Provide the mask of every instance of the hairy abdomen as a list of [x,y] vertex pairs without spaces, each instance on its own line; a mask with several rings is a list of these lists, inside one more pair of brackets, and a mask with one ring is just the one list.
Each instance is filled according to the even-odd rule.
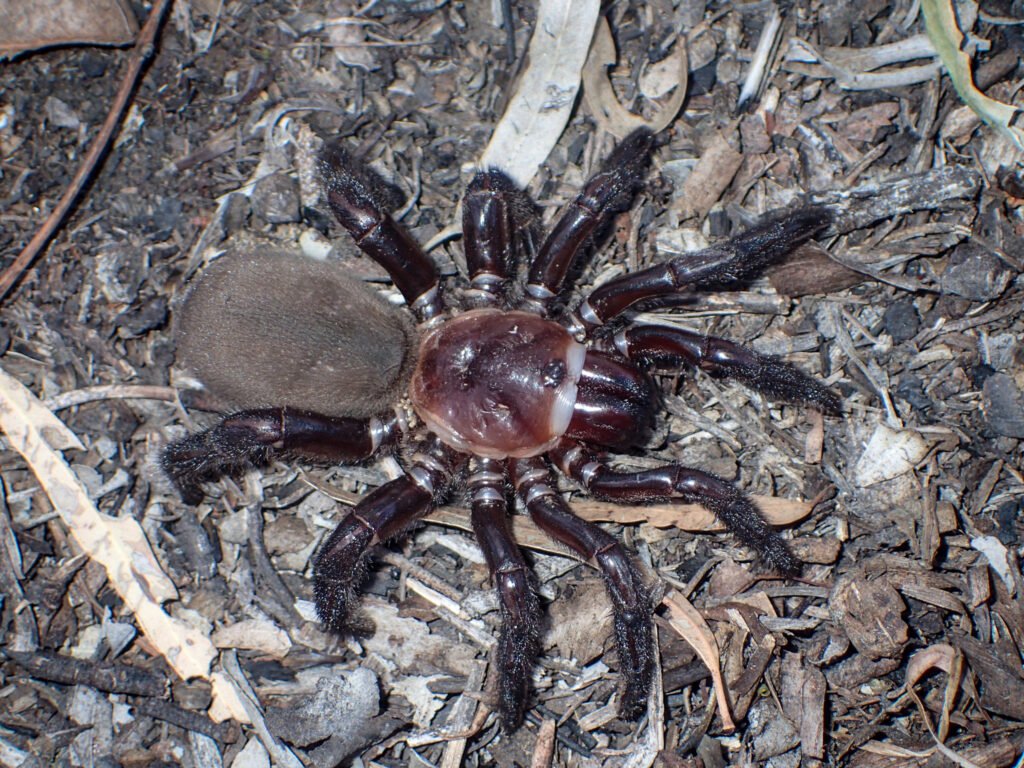
[[399,400],[411,370],[414,330],[398,308],[393,307],[360,282],[345,275],[340,267],[284,252],[269,251],[255,254],[231,253],[209,265],[178,313],[177,339],[179,364],[195,375],[226,408],[289,406],[333,416],[366,417],[380,412]]

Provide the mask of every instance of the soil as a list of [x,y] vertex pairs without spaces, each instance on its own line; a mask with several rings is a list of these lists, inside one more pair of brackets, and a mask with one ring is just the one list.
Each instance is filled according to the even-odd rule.
[[[578,272],[577,291],[740,231],[766,212],[808,203],[832,206],[832,228],[763,275],[675,307],[646,307],[641,319],[671,322],[782,357],[823,381],[842,398],[842,417],[771,400],[739,383],[687,370],[658,374],[666,410],[647,449],[615,462],[636,469],[676,462],[713,471],[771,506],[803,499],[783,533],[806,564],[800,579],[780,580],[728,533],[694,533],[693,510],[645,512],[653,524],[601,522],[633,551],[659,596],[694,606],[705,627],[682,623],[666,601],[657,610],[660,697],[639,724],[615,716],[618,667],[601,573],[535,535],[526,544],[546,618],[525,726],[505,734],[492,711],[495,681],[489,650],[500,633],[500,611],[459,494],[442,525],[431,521],[377,551],[364,588],[365,634],[345,639],[323,632],[312,610],[312,554],[354,501],[401,472],[402,455],[347,468],[286,460],[209,486],[201,504],[186,506],[157,467],[166,443],[217,420],[193,382],[175,366],[174,314],[189,282],[217,253],[234,248],[307,249],[334,242],[332,258],[394,298],[386,272],[360,256],[331,217],[311,173],[318,146],[336,136],[398,186],[401,221],[453,285],[460,285],[461,243],[450,231],[463,192],[522,75],[537,12],[533,3],[512,4],[509,34],[487,4],[452,2],[195,2],[174,4],[112,145],[60,229],[3,300],[0,368],[34,393],[84,444],[63,454],[101,513],[138,521],[178,596],[164,610],[211,637],[221,651],[215,668],[252,687],[251,724],[210,720],[211,682],[179,679],[97,563],[82,553],[26,459],[7,444],[1,455],[0,765],[308,765],[1011,766],[1024,750],[1024,581],[1020,565],[1024,484],[1024,176],[1021,149],[969,110],[940,69],[910,85],[909,67],[933,63],[927,56],[890,65],[891,83],[848,54],[924,35],[924,18],[881,2],[786,5],[777,53],[747,110],[736,109],[770,6],[626,1],[605,10],[620,56],[609,77],[619,103],[648,118],[670,99],[653,74],[687,30],[690,60],[687,102],[663,134],[644,188]],[[8,269],[67,189],[120,87],[132,50],[83,46],[29,52],[0,67],[0,267]],[[528,189],[549,226],[614,144],[607,126],[578,98],[567,127]],[[1020,106],[1024,30],[1020,0],[987,3],[976,25],[975,81],[990,97]],[[729,729],[698,645],[712,637],[736,730]],[[620,520],[566,482],[566,497],[594,520]]]

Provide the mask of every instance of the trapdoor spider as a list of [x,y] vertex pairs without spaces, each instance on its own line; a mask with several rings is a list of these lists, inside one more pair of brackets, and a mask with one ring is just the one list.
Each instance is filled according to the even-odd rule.
[[369,493],[340,523],[316,556],[314,594],[319,617],[331,630],[346,630],[372,545],[399,535],[458,488],[467,489],[472,525],[498,590],[504,623],[497,651],[498,703],[503,724],[511,730],[521,723],[538,646],[539,609],[527,564],[511,535],[509,517],[512,489],[538,527],[594,564],[603,574],[612,606],[622,686],[619,713],[632,720],[644,713],[653,671],[652,598],[643,578],[624,548],[604,529],[575,517],[556,488],[553,466],[594,496],[631,503],[668,499],[703,504],[779,573],[794,575],[801,565],[747,497],[720,477],[679,465],[628,473],[609,468],[604,452],[636,450],[648,441],[660,402],[648,369],[691,365],[717,376],[735,378],[767,394],[837,413],[839,401],[828,389],[792,366],[724,340],[670,327],[626,322],[622,315],[638,302],[741,280],[808,240],[830,222],[826,209],[807,208],[770,219],[727,242],[613,279],[565,310],[560,301],[573,262],[616,213],[627,207],[642,183],[655,136],[641,129],[623,140],[562,214],[530,260],[524,290],[513,289],[517,263],[530,246],[532,204],[500,170],[477,174],[463,200],[463,242],[470,283],[460,294],[443,294],[436,266],[390,216],[382,181],[333,143],[319,159],[319,173],[333,213],[363,251],[384,267],[411,309],[392,308],[339,268],[286,254],[228,255],[210,266],[179,314],[179,357],[216,396],[240,410],[165,449],[164,466],[189,503],[203,498],[198,483],[287,453],[353,463],[406,442],[406,474]]

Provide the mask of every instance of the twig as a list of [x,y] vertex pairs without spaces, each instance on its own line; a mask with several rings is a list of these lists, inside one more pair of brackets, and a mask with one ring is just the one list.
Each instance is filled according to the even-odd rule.
[[138,37],[129,61],[128,68],[105,121],[82,162],[74,178],[55,208],[32,239],[0,277],[0,301],[5,297],[61,225],[77,199],[80,192],[106,152],[119,125],[126,106],[133,92],[143,67],[153,54],[153,42],[171,0],[156,0],[148,18]]
[[178,726],[186,730],[199,733],[224,744],[235,743],[239,737],[239,726],[232,721],[213,723],[206,715],[185,709],[169,701],[156,698],[134,697],[128,702],[137,714],[144,715]]
[[49,651],[37,650],[31,653],[8,652],[7,656],[32,677],[41,680],[67,685],[84,685],[109,693],[158,697],[166,695],[168,682],[165,677],[119,662],[102,662],[79,659]]
[[44,401],[44,405],[52,411],[57,411],[99,400],[116,399],[146,399],[173,402],[177,399],[178,392],[176,388],[168,386],[112,384],[87,387],[62,393]]

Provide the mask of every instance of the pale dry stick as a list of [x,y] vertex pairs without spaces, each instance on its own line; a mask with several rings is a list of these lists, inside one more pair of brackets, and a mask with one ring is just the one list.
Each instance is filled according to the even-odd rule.
[[464,598],[457,589],[425,568],[416,564],[400,554],[389,551],[383,551],[377,556],[380,560],[404,571],[421,582],[447,598],[454,603],[460,603]]
[[531,768],[547,768],[552,765],[556,738],[556,723],[553,719],[547,718],[542,721],[537,737],[531,761]]
[[769,72],[769,66],[777,51],[781,37],[783,17],[777,4],[772,3],[768,20],[762,29],[761,35],[739,96],[736,108],[736,113],[742,113],[758,94]]
[[266,724],[264,708],[240,666],[235,651],[225,651],[221,657],[224,672],[237,688],[239,693],[239,698],[249,717],[256,736],[269,754],[274,765],[283,768],[304,768],[303,764],[292,750],[275,736]]
[[[464,694],[458,697],[453,706],[445,728],[455,732],[461,732],[465,734],[472,726],[478,707],[478,702],[473,696]],[[463,763],[469,736],[462,735],[456,738],[450,738],[445,745],[443,756],[438,768],[459,768]],[[486,662],[477,662],[473,666],[467,679],[466,691],[479,691],[484,682],[487,666]]]
[[143,68],[154,52],[153,44],[161,22],[171,0],[156,0],[149,16],[139,35],[128,64],[128,68],[103,125],[90,147],[73,180],[50,215],[28,244],[19,254],[14,261],[0,276],[0,301],[4,298],[37,256],[63,222],[85,184],[108,148]]
[[169,386],[147,385],[112,384],[87,387],[69,391],[54,396],[45,400],[44,405],[53,412],[95,401],[102,400],[141,399],[175,402],[178,396],[178,389]]
[[930,343],[942,335],[964,331],[977,326],[993,323],[1020,311],[1020,305],[1014,302],[1008,302],[1006,306],[981,314],[966,316],[954,321],[924,329],[910,342],[920,348]]

